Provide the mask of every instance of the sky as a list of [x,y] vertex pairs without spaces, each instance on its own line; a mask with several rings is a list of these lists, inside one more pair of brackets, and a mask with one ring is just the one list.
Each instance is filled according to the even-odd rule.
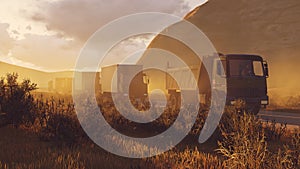
[[[77,57],[85,43],[93,33],[106,24],[120,17],[131,14],[145,12],[161,12],[176,15],[183,18],[187,13],[196,7],[206,2],[208,0],[114,0],[39,0],[2,0],[0,8],[0,61],[12,64],[36,69],[46,71],[52,71],[69,70],[74,69]],[[145,45],[149,44],[149,39],[145,38],[133,43],[132,40],[116,45],[124,50],[124,46],[131,50],[135,50],[136,44]]]

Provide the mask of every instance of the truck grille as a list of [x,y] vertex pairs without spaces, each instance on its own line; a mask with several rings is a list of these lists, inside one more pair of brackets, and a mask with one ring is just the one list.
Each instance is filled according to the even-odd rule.
[[228,96],[239,97],[260,97],[265,95],[266,93],[264,89],[258,88],[228,88],[227,93]]

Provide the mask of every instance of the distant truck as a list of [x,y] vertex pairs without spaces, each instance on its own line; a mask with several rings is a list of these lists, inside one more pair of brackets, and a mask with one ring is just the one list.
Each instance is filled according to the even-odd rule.
[[142,72],[143,66],[141,65],[116,64],[114,65],[103,67],[101,69],[101,73],[100,82],[102,89],[101,91],[103,95],[117,94],[125,96],[129,96],[132,98],[138,98],[142,99],[148,96],[147,82],[145,78],[145,74]]

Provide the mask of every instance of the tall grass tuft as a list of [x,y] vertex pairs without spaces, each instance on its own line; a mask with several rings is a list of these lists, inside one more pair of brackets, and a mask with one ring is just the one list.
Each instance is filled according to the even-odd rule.
[[225,157],[224,165],[229,168],[249,168],[254,169],[263,168],[264,162],[266,160],[267,150],[267,143],[265,139],[265,135],[261,121],[259,121],[257,117],[251,114],[243,113],[244,114],[239,114],[233,111],[224,114],[222,123],[220,124],[220,128],[222,135],[223,139],[218,142],[219,148],[216,150],[220,153]]

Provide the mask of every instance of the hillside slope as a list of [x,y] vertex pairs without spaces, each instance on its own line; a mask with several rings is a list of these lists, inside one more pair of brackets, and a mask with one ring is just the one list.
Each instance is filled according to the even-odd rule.
[[43,90],[48,88],[48,83],[49,81],[59,77],[73,77],[73,72],[71,71],[51,72],[45,72],[33,69],[22,67],[15,65],[10,64],[2,62],[0,62],[0,77],[4,77],[7,73],[18,73],[19,77],[19,80],[26,79],[30,79],[32,82],[37,83],[39,88]]

